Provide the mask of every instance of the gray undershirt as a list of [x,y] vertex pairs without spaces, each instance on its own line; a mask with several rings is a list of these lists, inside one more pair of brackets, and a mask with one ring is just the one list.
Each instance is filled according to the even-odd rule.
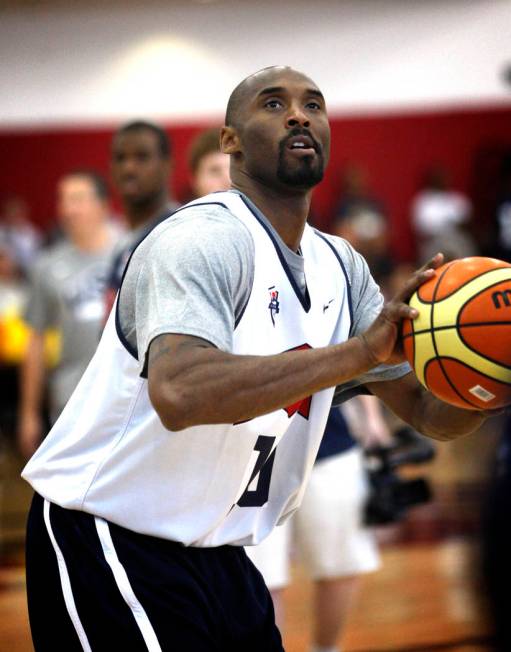
[[[249,298],[253,281],[254,259],[254,246],[251,234],[243,222],[223,206],[213,204],[188,207],[180,210],[156,227],[139,246],[133,255],[120,292],[119,313],[121,330],[133,350],[139,352],[140,372],[144,371],[146,354],[152,339],[165,333],[185,334],[205,339],[221,350],[232,351],[232,341],[235,325]],[[344,264],[351,290],[353,314],[350,336],[367,330],[381,310],[383,298],[363,258],[345,241],[337,237],[324,234],[334,246]],[[267,219],[251,201],[243,197],[271,232],[302,293],[306,291],[303,257],[286,245]],[[373,381],[395,379],[410,371],[408,364],[391,367],[383,365],[336,389],[336,403],[343,401],[347,390]]]
[[56,420],[72,393],[95,351],[104,317],[104,295],[110,256],[114,239],[99,252],[83,252],[66,239],[41,253],[30,270],[30,293],[24,317],[27,323],[37,332],[43,333],[49,328],[57,328],[61,336],[61,350],[58,363],[49,374],[49,392],[51,419]]

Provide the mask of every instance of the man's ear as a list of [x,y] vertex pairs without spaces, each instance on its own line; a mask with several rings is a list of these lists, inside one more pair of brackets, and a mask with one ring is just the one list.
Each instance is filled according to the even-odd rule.
[[240,139],[238,134],[235,128],[229,126],[225,126],[221,128],[220,137],[220,147],[222,152],[229,155],[236,154],[241,152]]

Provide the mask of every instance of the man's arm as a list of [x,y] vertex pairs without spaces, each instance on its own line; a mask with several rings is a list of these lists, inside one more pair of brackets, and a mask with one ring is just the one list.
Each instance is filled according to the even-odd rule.
[[415,289],[434,274],[432,267],[441,264],[442,260],[439,256],[413,275],[394,299],[385,305],[380,314],[367,331],[340,344],[317,349],[291,351],[271,356],[242,356],[223,352],[201,339],[184,335],[166,334],[155,338],[150,345],[148,359],[148,387],[151,401],[165,427],[171,430],[178,430],[195,425],[217,423],[234,423],[252,418],[292,404],[325,388],[340,384],[360,375],[382,362],[402,359],[398,338],[401,320],[405,318],[415,318],[418,313],[405,302]]
[[20,403],[18,421],[18,443],[21,453],[28,458],[34,453],[41,440],[42,434],[42,425],[41,410],[43,390],[45,378],[44,342],[44,334],[32,329],[25,356],[20,369]]
[[369,383],[369,387],[374,395],[378,397],[399,417],[421,433],[435,439],[442,441],[448,441],[461,435],[468,434],[478,429],[489,415],[484,412],[460,409],[443,402],[436,398],[421,385],[412,372],[396,380]]
[[314,393],[363,373],[373,366],[370,354],[361,338],[353,338],[342,344],[324,348],[292,351],[270,356],[243,356],[223,352],[203,340],[188,336],[168,334],[159,336],[152,342],[149,352],[148,383],[150,399],[165,427],[175,431],[195,425],[218,423],[236,423],[288,406]]
[[28,458],[33,454],[40,443],[43,433],[43,423],[41,415],[41,409],[46,379],[46,367],[44,353],[44,334],[49,327],[56,325],[57,301],[54,279],[51,273],[51,258],[47,254],[38,259],[29,271],[30,289],[23,320],[30,328],[30,334],[26,354],[20,369],[20,400],[18,414],[18,445],[23,455]]

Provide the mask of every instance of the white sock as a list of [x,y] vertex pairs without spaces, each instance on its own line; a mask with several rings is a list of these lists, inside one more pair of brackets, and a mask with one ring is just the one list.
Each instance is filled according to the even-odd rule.
[[342,652],[340,647],[335,646],[323,647],[315,645],[314,644],[311,648],[310,652]]

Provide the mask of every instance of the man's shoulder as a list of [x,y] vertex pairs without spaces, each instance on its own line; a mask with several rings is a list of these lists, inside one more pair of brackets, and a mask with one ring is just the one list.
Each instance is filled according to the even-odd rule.
[[208,195],[203,201],[199,200],[181,207],[155,227],[141,243],[139,248],[146,251],[167,241],[171,243],[177,243],[188,240],[194,243],[209,243],[212,247],[217,242],[227,241],[244,242],[251,245],[252,237],[248,228],[226,205],[214,201],[214,195]]
[[353,247],[348,241],[338,236],[336,236],[314,229],[314,232],[319,236],[326,240],[335,251],[341,261],[350,282],[352,281],[354,276],[364,272],[366,265],[363,258]]

